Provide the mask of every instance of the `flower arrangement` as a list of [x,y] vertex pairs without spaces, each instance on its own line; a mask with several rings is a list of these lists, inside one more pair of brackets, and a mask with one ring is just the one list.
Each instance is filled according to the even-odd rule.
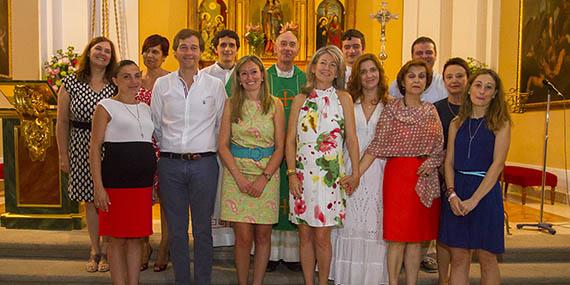
[[57,93],[62,83],[62,79],[68,75],[74,74],[78,67],[78,54],[74,52],[74,46],[69,46],[65,52],[61,49],[57,50],[55,55],[48,61],[44,62],[44,70],[46,74],[47,81],[51,88]]
[[291,21],[292,22],[287,22],[283,25],[282,25],[280,30],[280,34],[284,33],[288,31],[290,31],[296,35],[298,31],[299,27],[299,25]]
[[260,25],[256,25],[248,24],[246,27],[245,39],[252,49],[254,54],[256,53],[256,50],[259,45],[264,42],[265,38],[265,36]]
[[481,69],[488,68],[487,64],[476,59],[472,57],[467,57],[467,62],[470,69],[471,74],[474,74]]

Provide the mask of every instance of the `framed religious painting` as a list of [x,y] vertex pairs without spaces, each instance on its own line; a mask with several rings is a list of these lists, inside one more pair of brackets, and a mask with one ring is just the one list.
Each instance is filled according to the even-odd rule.
[[10,0],[0,0],[0,79],[10,79],[12,75],[11,56],[11,26],[10,19],[11,21],[10,4]]
[[342,34],[347,28],[354,27],[355,19],[355,0],[189,0],[189,21],[188,26],[199,30],[205,42],[206,47],[201,60],[213,62],[216,58],[215,48],[211,46],[211,41],[217,32],[225,28],[236,31],[240,38],[240,49],[237,53],[239,57],[248,54],[255,54],[261,57],[267,65],[276,62],[275,47],[277,36],[284,31],[291,31],[296,34],[299,41],[299,52],[296,62],[306,62],[317,49],[325,45],[333,44],[340,47],[340,39]]
[[543,83],[545,79],[555,85],[565,97],[551,95],[551,101],[556,105],[570,98],[570,1],[564,0],[521,0],[520,5],[519,57],[518,62],[518,90],[522,93],[532,93],[527,100],[526,108],[538,108],[543,107],[547,99],[547,89]]

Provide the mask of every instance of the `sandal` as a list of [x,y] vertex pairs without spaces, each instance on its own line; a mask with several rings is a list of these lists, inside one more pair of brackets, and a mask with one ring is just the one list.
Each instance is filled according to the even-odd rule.
[[153,249],[149,244],[149,247],[147,247],[151,250],[148,250],[148,253],[146,257],[146,261],[142,263],[140,267],[140,271],[144,271],[148,269],[149,265],[149,261],[151,257],[153,250]]
[[153,269],[154,272],[162,272],[166,270],[167,269],[170,257],[170,255],[168,251],[167,253],[166,262],[163,264],[161,264],[155,261],[155,263]]
[[100,259],[99,255],[98,254],[90,253],[90,255],[85,267],[87,272],[92,273],[93,273],[98,271],[98,266]]
[[100,260],[98,266],[98,272],[106,272],[110,270],[110,266],[108,262],[107,255],[105,254],[100,254]]

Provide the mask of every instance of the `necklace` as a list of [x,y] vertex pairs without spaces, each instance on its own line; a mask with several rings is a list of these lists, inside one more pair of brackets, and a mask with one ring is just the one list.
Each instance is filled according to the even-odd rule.
[[468,159],[470,159],[470,153],[472,141],[473,141],[484,120],[484,119],[481,120],[474,133],[472,135],[471,128],[471,118],[468,123],[469,123],[468,127],[469,131],[469,136],[468,153]]
[[458,114],[454,112],[452,108],[450,102],[449,104],[449,100],[447,100],[447,103],[449,110],[453,116],[454,117],[458,116],[456,115]]
[[138,105],[137,103],[136,106],[136,117],[135,115],[125,103],[121,102],[127,111],[137,120],[139,128],[141,139],[145,138],[144,137],[144,136],[141,123],[140,120]]

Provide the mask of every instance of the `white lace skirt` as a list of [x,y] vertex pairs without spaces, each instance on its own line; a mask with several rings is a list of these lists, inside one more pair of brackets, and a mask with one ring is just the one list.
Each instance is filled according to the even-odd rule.
[[333,254],[329,279],[334,280],[335,284],[353,285],[360,284],[388,284],[387,264],[386,257],[387,245],[382,238],[382,180],[385,161],[376,159],[362,177],[358,189],[347,199],[346,216],[343,228],[333,230],[332,239]]

